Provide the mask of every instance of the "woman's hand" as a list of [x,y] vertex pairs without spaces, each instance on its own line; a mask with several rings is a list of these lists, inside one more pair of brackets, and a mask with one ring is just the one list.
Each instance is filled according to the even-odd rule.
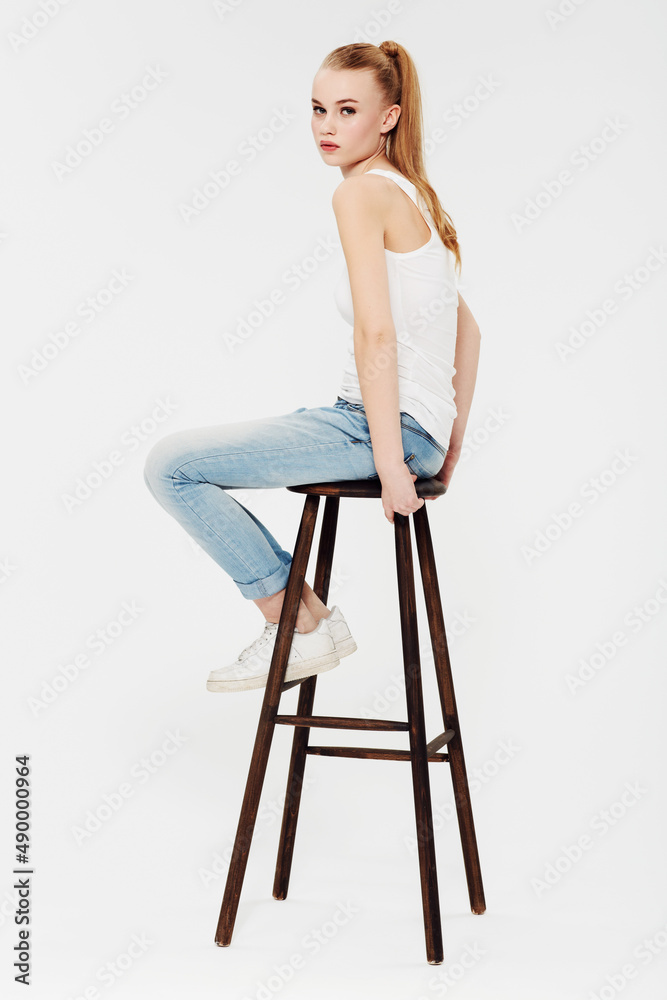
[[404,515],[412,514],[423,506],[425,500],[417,496],[414,486],[414,482],[418,477],[410,472],[407,464],[403,463],[401,466],[390,472],[380,475],[382,490],[381,496],[384,513],[388,521],[393,524],[395,512]]
[[[456,465],[460,456],[460,449],[451,448],[447,451],[443,465],[437,474],[432,477],[442,483],[447,488],[448,488]],[[430,496],[425,499],[431,500],[438,499],[438,496]]]
[[[444,485],[445,489],[449,486],[450,481],[454,473],[454,469],[461,455],[461,449],[450,448],[445,456],[445,459],[439,472],[436,472],[435,476],[431,477]],[[426,497],[425,500],[436,500],[443,494],[439,493],[433,497]]]

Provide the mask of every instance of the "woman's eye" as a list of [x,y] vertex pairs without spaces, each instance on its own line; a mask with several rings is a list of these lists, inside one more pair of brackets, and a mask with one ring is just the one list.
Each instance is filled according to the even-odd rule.
[[[341,112],[344,111],[349,111],[353,113],[351,114],[356,114],[356,109],[349,107],[341,108]],[[324,111],[325,109],[318,107],[313,106],[313,113],[317,115],[320,111]]]

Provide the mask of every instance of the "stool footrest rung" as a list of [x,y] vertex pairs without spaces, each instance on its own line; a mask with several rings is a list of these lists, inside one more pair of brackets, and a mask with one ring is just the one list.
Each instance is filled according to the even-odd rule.
[[455,730],[452,729],[448,729],[428,743],[426,748],[429,755],[440,749],[444,745],[449,743],[455,735]]
[[380,719],[368,719],[349,717],[310,716],[288,715],[276,715],[273,720],[275,723],[303,727],[389,731],[409,731],[409,722],[395,721]]
[[[334,756],[369,759],[398,760],[411,761],[410,751],[397,750],[378,748],[364,748],[329,746],[306,746],[305,753],[324,756]],[[428,757],[429,762],[449,761],[449,754],[431,753]]]

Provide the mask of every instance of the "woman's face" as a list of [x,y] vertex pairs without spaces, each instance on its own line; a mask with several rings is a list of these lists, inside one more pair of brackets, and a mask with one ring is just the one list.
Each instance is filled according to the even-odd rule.
[[[400,108],[397,104],[387,108],[381,107],[380,98],[371,70],[344,70],[320,69],[314,78],[312,95],[313,105],[311,125],[315,141],[325,162],[340,167],[349,166],[373,156],[378,150],[382,134],[390,131],[398,119]],[[322,142],[332,144],[322,146]]]

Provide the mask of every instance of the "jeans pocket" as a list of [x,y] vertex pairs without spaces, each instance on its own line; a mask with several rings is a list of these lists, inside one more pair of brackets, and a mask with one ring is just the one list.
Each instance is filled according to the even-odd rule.
[[405,463],[411,473],[416,475],[418,479],[425,479],[430,478],[436,473],[430,470],[421,463],[414,453],[405,460]]
[[406,428],[415,433],[420,435],[431,444],[433,448],[439,451],[444,461],[447,449],[443,448],[435,438],[425,430],[419,422],[408,413],[401,411],[400,416],[402,427]]
[[419,478],[430,478],[438,474],[445,461],[445,455],[438,444],[418,432],[411,429],[403,428],[403,436],[404,446],[412,451],[411,460],[405,459],[412,473],[417,474]]

